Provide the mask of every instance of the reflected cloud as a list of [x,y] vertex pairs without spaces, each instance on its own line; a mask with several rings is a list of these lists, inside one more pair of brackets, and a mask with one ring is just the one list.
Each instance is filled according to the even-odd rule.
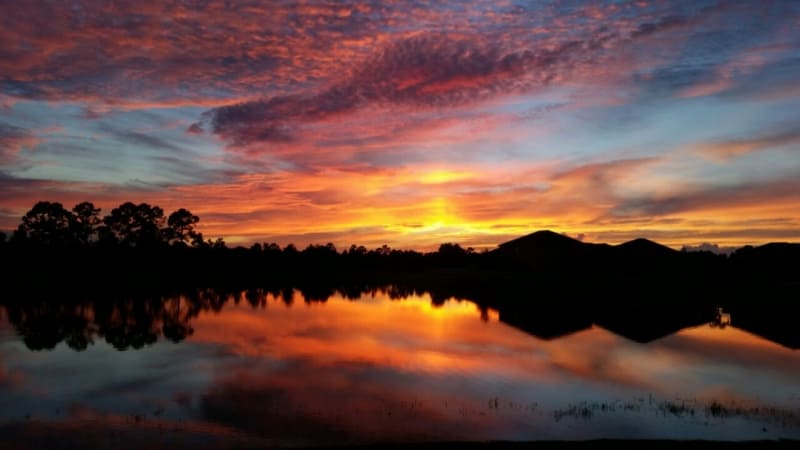
[[[762,427],[769,426],[769,436],[795,436],[800,423],[792,411],[794,377],[800,363],[795,352],[730,326],[723,329],[701,325],[643,345],[596,326],[552,340],[542,340],[502,322],[502,312],[483,309],[468,301],[445,300],[396,288],[337,293],[314,287],[291,293],[294,303],[286,304],[287,293],[280,288],[222,292],[206,291],[131,303],[106,299],[91,310],[65,305],[55,309],[9,307],[7,318],[31,345],[29,334],[37,324],[63,324],[52,335],[68,343],[78,316],[96,322],[99,339],[77,354],[55,342],[48,352],[27,353],[11,335],[0,340],[0,350],[11,365],[0,366],[0,386],[13,402],[0,404],[0,434],[30,439],[29,429],[47,438],[75,444],[90,438],[129,436],[134,442],[167,443],[180,449],[202,438],[212,447],[226,443],[300,445],[339,443],[623,437],[656,437],[721,439],[733,433],[741,439],[765,436]],[[144,339],[151,333],[168,337],[166,323],[180,322],[195,331],[174,343]],[[696,427],[700,420],[716,420],[714,428]],[[29,390],[18,382],[48,388]],[[24,425],[25,413],[38,419]],[[630,435],[632,422],[640,431]],[[54,375],[60,382],[47,382]]]

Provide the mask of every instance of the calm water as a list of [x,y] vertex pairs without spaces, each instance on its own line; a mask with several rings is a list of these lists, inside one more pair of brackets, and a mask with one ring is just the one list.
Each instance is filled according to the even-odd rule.
[[[246,300],[198,308],[182,297],[167,298],[161,315],[150,317],[111,308],[105,311],[69,306],[71,320],[44,312],[0,310],[0,440],[36,448],[54,446],[137,448],[149,446],[208,448],[255,445],[307,445],[350,442],[444,440],[515,440],[613,438],[738,439],[800,438],[800,353],[740,330],[734,325],[721,328],[703,324],[642,345],[596,326],[552,340],[543,340],[500,322],[496,311],[481,311],[471,302],[450,300],[437,308],[426,295],[392,301],[383,291],[351,301],[336,294],[325,302],[306,303],[296,291],[293,304],[270,295],[248,304]],[[50,332],[41,324],[62,329]]]

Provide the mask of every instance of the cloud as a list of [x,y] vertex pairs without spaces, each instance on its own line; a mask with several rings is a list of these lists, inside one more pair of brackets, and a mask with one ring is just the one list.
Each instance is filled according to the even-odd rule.
[[111,127],[103,127],[103,129],[109,132],[116,140],[154,150],[166,150],[175,153],[185,153],[186,149],[158,137],[150,133],[146,133],[130,130],[122,130]]
[[56,180],[29,178],[12,175],[0,170],[0,201],[4,205],[3,212],[0,216],[0,229],[6,229],[17,228],[19,218],[37,202],[43,200],[60,202],[66,206],[71,206],[87,200],[107,208],[114,207],[126,201],[141,198],[149,198],[155,194],[150,190],[137,186],[123,184],[117,185],[89,182],[69,182]]
[[763,134],[759,136],[751,137],[744,137],[737,139],[723,140],[701,144],[694,146],[695,151],[701,155],[706,156],[719,161],[728,161],[735,158],[758,152],[782,148],[793,148],[800,143],[800,129],[790,129],[783,131]]
[[383,104],[414,109],[452,107],[468,104],[500,94],[506,94],[525,87],[546,84],[554,75],[558,66],[566,63],[584,44],[579,41],[564,42],[555,48],[538,50],[520,49],[508,50],[496,45],[440,34],[426,34],[393,42],[369,57],[347,74],[344,80],[313,94],[280,96],[216,108],[206,113],[206,118],[214,132],[238,145],[262,141],[285,141],[293,139],[296,129],[311,122],[319,121],[338,114],[349,113],[372,104]]
[[202,127],[198,124],[196,123],[192,123],[185,131],[189,134],[202,134],[204,131]]
[[[657,95],[683,90],[685,95],[699,95],[711,88],[694,85],[709,77],[709,64],[663,65],[664,58],[679,58],[678,34],[700,40],[700,27],[714,21],[747,14],[748,8],[686,8],[686,15],[662,10],[637,12],[639,17],[620,16],[618,11],[595,11],[590,8],[562,16],[561,21],[572,25],[571,32],[542,30],[540,36],[516,18],[500,15],[481,20],[473,27],[449,27],[448,32],[436,32],[425,29],[411,33],[382,36],[379,45],[370,47],[371,53],[354,55],[347,65],[330,67],[324,82],[286,95],[265,94],[263,98],[215,108],[206,112],[198,127],[202,124],[236,148],[261,143],[272,144],[272,148],[306,141],[316,135],[318,125],[341,116],[357,118],[360,111],[388,111],[398,117],[429,110],[444,118],[458,108],[473,107],[514,94],[537,92],[546,87],[561,87],[587,83],[619,87],[639,83]],[[360,128],[351,131],[352,122],[339,131],[344,135],[357,135]],[[384,118],[389,128],[396,119],[387,113]],[[729,79],[726,85],[715,87],[718,91],[733,86]],[[431,15],[437,18],[442,12],[435,8]],[[431,117],[420,117],[416,123],[423,123]],[[661,60],[650,57],[648,53],[659,55]],[[536,11],[545,16],[551,11]],[[714,55],[711,60],[719,61],[721,57]],[[694,86],[696,93],[687,92]]]
[[604,186],[614,182],[619,178],[628,175],[634,171],[657,162],[660,158],[652,157],[643,158],[621,159],[588,164],[576,166],[560,172],[555,173],[551,178],[555,181],[568,181],[597,184]]
[[26,148],[30,149],[34,147],[39,143],[39,139],[27,129],[13,125],[0,123],[0,163],[8,163],[16,157],[20,151]]
[[688,188],[671,195],[651,197],[637,197],[621,201],[609,211],[613,217],[654,217],[700,210],[710,211],[715,210],[733,209],[739,207],[775,207],[800,202],[800,173],[793,177],[758,182],[754,181],[718,187]]
[[[346,34],[363,35],[359,30],[370,25],[363,14],[347,17],[334,14],[339,8],[335,5],[318,4],[316,8],[286,3],[265,5],[259,2],[238,2],[229,6],[217,2],[160,4],[124,1],[111,5],[95,3],[72,5],[32,0],[23,9],[8,5],[0,7],[3,19],[0,40],[13,44],[4,46],[0,55],[0,88],[17,97],[39,99],[96,99],[102,102],[127,102],[133,99],[148,100],[198,99],[211,94],[217,98],[240,90],[243,85],[267,81],[281,85],[294,82],[282,68],[292,61],[286,46],[291,46],[294,54],[309,52],[313,58],[297,63],[299,70],[314,69],[315,54],[321,54]],[[314,25],[317,36],[310,40],[295,31],[296,26],[309,28]],[[165,94],[162,87],[180,88]],[[44,16],[50,17],[45,25],[41,22]]]
[[[75,4],[30,0],[23,9],[10,4],[0,6],[0,40],[7,43],[0,52],[0,91],[13,98],[84,101],[89,103],[88,116],[102,112],[105,105],[223,103],[259,92],[268,99],[296,94],[305,100],[342,82],[358,64],[369,79],[388,75],[387,84],[398,74],[406,89],[394,89],[396,95],[421,99],[432,93],[432,102],[454,102],[462,96],[507,92],[501,80],[497,88],[491,78],[511,79],[525,71],[554,83],[569,79],[569,66],[556,71],[547,70],[567,47],[587,57],[632,42],[641,42],[643,52],[659,52],[671,44],[674,31],[703,34],[702,25],[731,21],[744,26],[753,21],[755,4],[698,6],[693,2],[680,2],[666,6],[631,2],[581,6],[496,4],[482,2],[418,1],[282,2],[197,2],[145,3],[128,0],[107,4],[94,2]],[[775,22],[791,23],[792,5],[775,5]],[[659,42],[652,37],[670,33],[670,39]],[[364,87],[362,94],[384,95]],[[373,62],[376,76],[370,75]]]
[[796,27],[792,18],[800,14],[800,10],[789,2],[778,3],[770,15],[761,15],[756,4],[725,2],[675,9],[679,13],[664,16],[656,20],[640,24],[630,37],[637,42],[637,50],[647,52],[647,56],[638,55],[638,60],[649,59],[649,64],[642,65],[632,72],[635,83],[641,87],[640,95],[644,98],[675,97],[683,99],[722,95],[740,95],[744,92],[769,90],[774,83],[770,79],[791,73],[773,66],[784,66],[795,58],[791,55],[799,42],[792,30]]
[[671,15],[661,18],[655,22],[648,22],[640,24],[631,34],[631,38],[638,38],[657,33],[662,31],[684,26],[689,22],[686,17],[677,15]]
[[733,253],[738,247],[730,247],[722,246],[722,247],[717,244],[714,244],[705,242],[697,245],[686,245],[682,247],[682,251],[689,252],[708,252],[716,254],[723,254],[727,255]]

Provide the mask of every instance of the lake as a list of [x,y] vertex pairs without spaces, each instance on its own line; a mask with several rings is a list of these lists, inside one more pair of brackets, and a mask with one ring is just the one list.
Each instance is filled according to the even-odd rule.
[[520,321],[466,300],[433,301],[428,295],[380,289],[359,293],[308,294],[286,289],[280,292],[248,291],[216,295],[200,292],[191,297],[176,295],[147,300],[88,302],[50,300],[0,308],[0,440],[20,448],[140,448],[144,447],[211,448],[246,446],[302,446],[341,443],[625,438],[738,440],[800,438],[800,352],[737,327],[737,316],[731,315],[729,326],[714,319],[640,343],[592,323],[542,337],[507,324]]

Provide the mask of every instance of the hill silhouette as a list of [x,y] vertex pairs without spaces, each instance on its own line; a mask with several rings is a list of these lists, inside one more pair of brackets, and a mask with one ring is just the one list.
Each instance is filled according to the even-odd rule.
[[552,273],[567,270],[599,270],[605,273],[622,270],[639,272],[643,269],[675,270],[693,256],[681,258],[681,252],[644,238],[639,238],[614,246],[602,243],[586,243],[549,230],[542,230],[499,244],[498,248],[490,252],[492,258],[504,266],[521,265],[534,270],[542,270]]
[[586,243],[549,230],[542,230],[500,244],[492,253],[507,256],[512,256],[520,259],[533,258],[540,258],[554,260],[560,260],[570,258],[576,258],[602,254],[611,247],[606,244],[598,244]]
[[673,258],[681,253],[676,250],[644,238],[639,238],[614,246],[606,244],[586,243],[549,230],[542,230],[499,244],[497,249],[493,250],[493,254],[530,262],[537,260],[549,263],[567,262],[574,263],[587,258],[600,258],[634,261]]
[[565,249],[580,249],[592,244],[585,244],[580,241],[558,233],[548,230],[540,230],[524,236],[499,244],[497,251],[511,251],[517,254],[523,254],[527,252],[546,252],[561,251]]
[[621,244],[611,248],[618,254],[633,258],[673,257],[680,252],[645,238],[638,238]]

